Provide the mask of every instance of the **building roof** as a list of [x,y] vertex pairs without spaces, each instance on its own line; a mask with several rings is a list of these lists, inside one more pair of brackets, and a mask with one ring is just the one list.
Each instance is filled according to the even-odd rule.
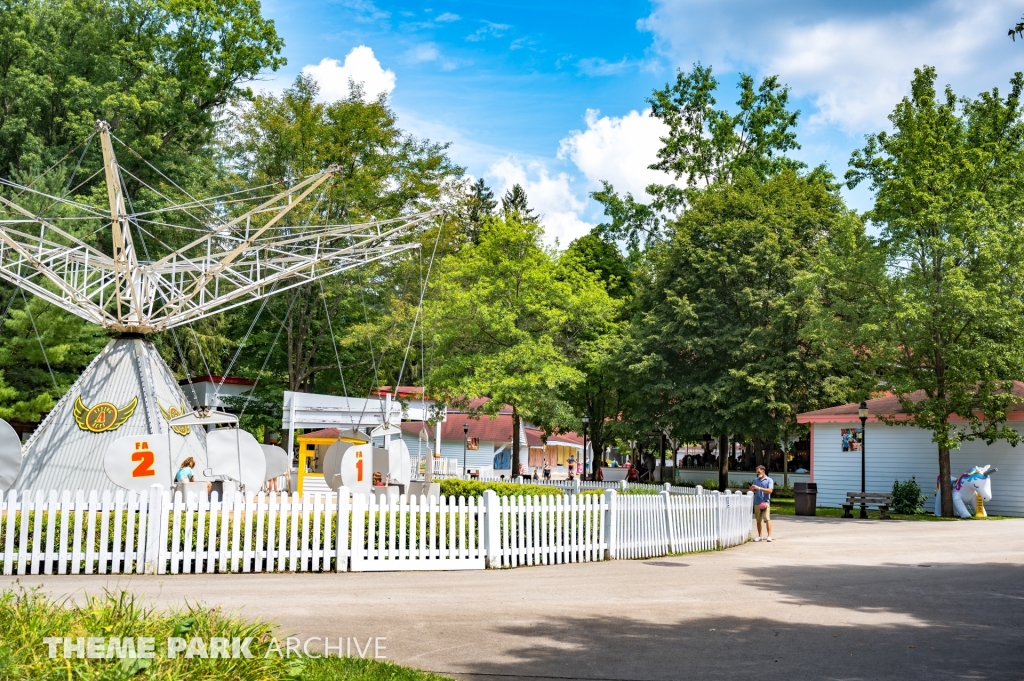
[[[506,442],[511,442],[513,430],[512,416],[504,414],[492,418],[485,415],[470,415],[449,411],[447,420],[441,424],[441,441],[460,441],[465,437],[474,438],[481,441]],[[420,433],[425,425],[418,422],[405,422],[401,424],[403,432],[416,435]],[[426,429],[433,438],[434,430],[430,424],[426,424]],[[468,424],[469,430],[467,435],[463,433],[463,424]]]
[[539,429],[531,428],[526,428],[524,429],[526,436],[526,443],[528,447],[543,447],[545,443],[542,438],[542,433]]
[[[401,398],[422,398],[425,389],[421,386],[400,386],[396,389],[391,386],[381,386],[372,391],[371,395],[377,397],[382,397],[388,394],[395,395],[397,391],[397,396]],[[431,399],[428,395],[428,399]]]
[[[859,403],[851,403],[799,414],[797,418],[798,423],[853,423],[859,420],[858,415]],[[902,408],[900,401],[896,396],[890,393],[880,397],[866,400],[866,404],[869,412],[867,422],[878,422],[880,416],[898,420],[909,418]],[[926,395],[924,389],[912,393],[907,396],[910,401],[916,403],[925,399]],[[1020,411],[1015,411],[1007,413],[1007,420],[1024,420],[1024,407],[1019,407]],[[1013,393],[1024,399],[1024,382],[1014,381]],[[950,421],[963,421],[961,417],[951,416]]]
[[550,444],[564,444],[575,445],[581,447],[583,446],[583,436],[580,435],[574,432],[569,432],[565,433],[559,433],[548,436],[547,441]]
[[[582,447],[583,441],[583,437],[573,432],[548,435],[546,439],[546,444],[551,445],[567,445],[571,446]],[[545,442],[542,430],[537,428],[525,428],[529,442],[529,446],[543,446]]]

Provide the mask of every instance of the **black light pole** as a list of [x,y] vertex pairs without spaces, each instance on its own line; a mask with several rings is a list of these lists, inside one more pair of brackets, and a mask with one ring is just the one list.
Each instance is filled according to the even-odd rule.
[[[581,481],[586,480],[586,476],[587,456],[586,452],[587,446],[587,434],[589,419],[588,415],[585,412],[582,416],[583,436],[582,464],[581,469]],[[596,479],[596,457],[595,460],[595,464],[594,479]]]
[[[862,401],[859,406],[858,411],[858,415],[862,426],[861,451],[861,491],[862,495],[866,493],[865,458],[866,422],[869,412],[866,401]],[[868,518],[866,504],[862,502],[860,512],[860,518],[864,519]]]
[[468,423],[464,423],[463,427],[464,435],[464,449],[463,472],[463,478],[468,480],[468,471],[466,470],[467,464],[468,431],[469,429]]

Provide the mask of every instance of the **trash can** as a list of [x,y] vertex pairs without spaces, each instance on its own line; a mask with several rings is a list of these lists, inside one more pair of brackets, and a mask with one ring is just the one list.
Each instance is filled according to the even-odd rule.
[[816,483],[795,482],[794,484],[795,508],[795,514],[803,516],[812,516],[816,515],[816,503],[817,487]]

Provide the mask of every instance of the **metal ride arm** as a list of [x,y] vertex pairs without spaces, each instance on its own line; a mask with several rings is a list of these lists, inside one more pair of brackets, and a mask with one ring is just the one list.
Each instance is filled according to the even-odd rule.
[[[53,224],[56,220],[43,217],[1,196],[0,205],[19,216],[13,219],[0,218],[0,277],[26,289],[73,314],[116,331],[149,333],[176,327],[294,287],[420,246],[415,243],[395,243],[395,238],[413,226],[434,218],[442,211],[429,211],[396,219],[357,225],[281,226],[282,218],[337,172],[336,167],[304,179],[227,222],[214,221],[200,237],[152,262],[139,262],[133,241],[133,225],[138,229],[135,216],[127,212],[122,180],[106,122],[97,122],[109,208],[109,216],[88,205],[57,199],[87,215],[79,219],[105,223],[111,230],[113,258]],[[271,214],[261,226],[248,230],[251,218]],[[43,193],[5,181],[5,185],[45,197]],[[244,222],[246,230],[235,229]]]

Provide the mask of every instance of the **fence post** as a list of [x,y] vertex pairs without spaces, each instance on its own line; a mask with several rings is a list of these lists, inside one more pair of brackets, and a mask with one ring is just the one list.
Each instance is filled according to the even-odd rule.
[[617,558],[618,547],[617,546],[617,530],[618,512],[617,493],[615,489],[606,489],[604,495],[606,505],[604,526],[605,530],[605,536],[606,552],[605,559],[608,560]]
[[150,490],[147,513],[147,529],[144,574],[164,574],[163,560],[166,526],[161,521],[163,514],[163,486],[159,484],[153,484]]
[[663,485],[663,487],[666,492],[670,491],[671,485],[671,483],[669,482],[665,482]]
[[581,481],[577,476],[573,479],[575,491],[575,494],[579,494],[581,490]]
[[484,538],[485,564],[487,568],[501,568],[500,531],[500,511],[498,497],[495,491],[491,489],[486,489],[483,494],[484,526]]
[[744,540],[744,542],[749,541],[752,535],[753,529],[753,491],[747,491],[745,496],[749,498],[750,503],[749,510],[747,514],[748,518]]
[[695,485],[695,491],[697,496],[700,496],[704,494],[704,490],[703,486],[699,485]]
[[628,481],[622,479],[619,483],[619,489],[621,490],[625,490],[628,486]]
[[349,562],[351,540],[349,531],[350,523],[350,489],[343,486],[337,489],[337,516],[336,525],[337,529],[336,564],[336,572],[349,572],[348,562]]
[[[363,547],[366,540],[366,516],[368,507],[366,494],[358,493],[352,495],[352,526],[351,537],[350,568],[351,572],[362,572],[364,568],[364,562],[367,558],[367,549]],[[374,545],[374,536],[371,529],[369,545],[371,555]],[[371,515],[370,520],[372,525],[374,519]]]
[[[664,507],[664,518],[667,548],[667,554],[675,553],[672,522],[672,517],[670,499],[670,494],[667,489],[660,492],[659,495],[662,499]],[[666,483],[666,488],[669,486]]]
[[724,496],[721,492],[715,491],[713,494],[716,501],[715,524],[715,531],[714,535],[717,549],[723,549],[722,538],[722,524],[723,506],[725,501]]

